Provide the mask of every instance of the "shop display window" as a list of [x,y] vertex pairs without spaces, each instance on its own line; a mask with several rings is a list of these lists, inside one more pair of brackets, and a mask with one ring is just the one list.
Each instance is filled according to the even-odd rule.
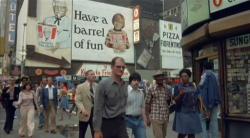
[[250,116],[250,34],[246,34],[244,35],[243,35],[232,37],[226,40],[226,86],[227,102],[228,110],[229,114],[249,114]]

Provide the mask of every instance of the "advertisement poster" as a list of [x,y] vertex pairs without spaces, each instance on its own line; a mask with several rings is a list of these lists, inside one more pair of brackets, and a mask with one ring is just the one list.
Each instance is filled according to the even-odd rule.
[[135,47],[136,55],[136,69],[149,70],[155,70],[160,69],[160,58],[159,39],[160,38],[159,33],[159,22],[156,20],[154,20],[143,18],[141,20],[141,40],[139,45]]
[[91,61],[106,62],[110,62],[113,57],[119,56],[124,58],[127,63],[134,63],[134,57],[133,34],[133,10],[129,8],[120,7],[102,3],[91,1],[87,1],[81,2],[78,0],[73,0],[72,27],[72,60],[83,61]]
[[179,69],[183,68],[183,56],[181,44],[180,44],[182,36],[181,31],[181,24],[173,22],[165,21],[161,20],[159,21],[160,31],[160,53],[162,57],[162,68],[167,69]]
[[27,42],[26,53],[27,51],[26,60],[26,66],[45,67],[66,67],[64,68],[70,67],[71,63],[71,25],[72,17],[71,19],[72,11],[72,0],[37,0],[37,14],[36,18],[28,17],[28,21],[26,29],[27,38]]
[[[110,77],[112,73],[111,66],[110,64],[97,64],[85,63],[87,64],[82,64],[82,65],[78,71],[77,71],[76,75],[79,76],[85,77],[86,71],[91,70],[93,70],[94,71],[96,76],[99,77]],[[127,69],[125,69],[122,78],[129,78],[130,73],[129,73]]]

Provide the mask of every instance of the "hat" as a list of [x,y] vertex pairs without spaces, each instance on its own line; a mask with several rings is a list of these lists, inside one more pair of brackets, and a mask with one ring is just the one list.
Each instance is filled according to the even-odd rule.
[[155,78],[161,77],[165,77],[165,74],[160,70],[159,70],[152,76]]

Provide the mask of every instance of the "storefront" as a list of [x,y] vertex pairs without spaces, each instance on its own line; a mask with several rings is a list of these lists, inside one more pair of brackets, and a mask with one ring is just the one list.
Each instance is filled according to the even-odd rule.
[[221,110],[220,116],[222,125],[221,134],[222,138],[238,138],[239,136],[242,138],[249,138],[250,120],[250,18],[249,1],[234,5],[231,7],[229,6],[224,9],[216,10],[211,9],[211,0],[210,2],[210,19],[204,22],[197,27],[191,31],[187,32],[183,36],[182,44],[183,48],[191,51],[192,53],[193,71],[194,79],[198,84],[202,71],[202,64],[206,61],[212,61],[214,64],[214,68],[218,76],[220,82],[222,99]]

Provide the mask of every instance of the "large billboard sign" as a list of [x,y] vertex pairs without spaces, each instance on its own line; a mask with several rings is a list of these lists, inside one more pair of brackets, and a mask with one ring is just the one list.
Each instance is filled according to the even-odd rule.
[[179,69],[183,68],[183,59],[182,48],[180,44],[182,36],[181,33],[181,24],[173,22],[165,21],[161,20],[159,21],[160,31],[160,53],[162,57],[162,68],[167,69]]
[[58,67],[69,68],[71,65],[71,60],[83,61],[106,62],[110,62],[113,57],[118,56],[123,57],[126,61],[126,63],[134,63],[133,31],[133,10],[129,8],[120,7],[97,2],[86,0],[82,1],[78,0],[37,0],[36,17],[28,17],[27,22],[27,26],[24,30],[26,35],[26,53],[27,53],[25,62],[26,66],[35,67]]
[[212,13],[228,8],[239,4],[250,0],[209,0],[210,4],[210,12]]
[[101,62],[110,62],[113,57],[118,56],[123,57],[127,63],[134,63],[134,58],[133,35],[133,10],[129,8],[120,7],[107,4],[90,1],[86,1],[82,2],[78,0],[73,0],[72,27],[72,60],[96,61]]
[[32,17],[28,18],[26,33],[27,43],[26,54],[27,52],[26,59],[26,66],[41,67],[70,67],[71,61],[71,24],[72,0],[37,0],[37,14],[36,18]]

